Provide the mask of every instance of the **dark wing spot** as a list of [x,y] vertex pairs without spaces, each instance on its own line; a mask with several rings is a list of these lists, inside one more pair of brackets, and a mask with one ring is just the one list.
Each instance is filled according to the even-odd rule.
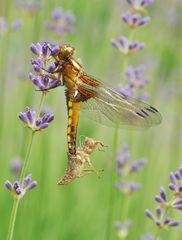
[[151,108],[144,108],[148,111],[154,113],[158,113],[158,110],[154,108],[151,106],[149,107]]
[[143,118],[145,118],[145,116],[138,112],[136,112],[136,114]]
[[147,116],[149,116],[149,114],[145,111],[142,109],[141,108],[142,113],[143,113]]

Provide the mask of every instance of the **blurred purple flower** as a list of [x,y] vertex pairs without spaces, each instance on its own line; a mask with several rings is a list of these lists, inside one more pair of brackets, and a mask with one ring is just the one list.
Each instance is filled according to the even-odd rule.
[[129,153],[128,147],[127,145],[123,145],[123,146],[119,151],[118,149],[117,156],[117,171],[120,177],[121,176],[127,176],[132,173],[138,172],[139,171],[143,168],[146,163],[146,160],[142,158],[137,161],[132,161],[130,151]]
[[141,185],[137,183],[133,182],[129,182],[123,181],[122,180],[115,183],[117,184],[115,185],[118,190],[127,195],[131,195],[131,194],[136,192],[140,190],[141,189]]
[[2,17],[0,17],[0,34],[3,34],[6,30],[6,22],[4,18]]
[[26,111],[24,112],[20,112],[19,115],[20,120],[25,123],[28,128],[32,129],[32,131],[40,131],[48,127],[49,123],[53,121],[54,119],[54,118],[53,114],[47,113],[42,116],[37,118],[37,114],[36,111],[31,111],[29,107],[26,107]]
[[127,1],[136,12],[140,12],[146,14],[145,8],[149,6],[153,3],[153,0],[127,0]]
[[5,183],[6,188],[9,190],[10,190],[14,197],[18,198],[22,198],[26,193],[27,192],[33,189],[37,186],[37,182],[36,181],[32,181],[32,175],[30,174],[24,178],[22,184],[20,184],[20,182],[16,180],[14,183],[11,183],[8,179]]
[[69,11],[63,11],[63,9],[61,8],[55,8],[52,12],[51,17],[51,21],[45,23],[46,28],[50,30],[55,33],[55,34],[59,36],[62,35],[69,34],[73,32],[74,32],[73,24],[75,21],[75,16]]
[[[126,84],[123,86],[119,85],[117,88],[117,91],[120,92],[125,95],[131,97],[135,97],[136,99],[138,92],[138,90],[142,91],[144,87],[150,82],[150,78],[145,76],[145,70],[146,72],[145,66],[141,65],[137,67],[135,67],[129,66],[126,72]],[[148,93],[144,92],[142,92],[137,98],[143,101],[144,101],[148,99]]]
[[118,41],[117,41],[113,39],[111,40],[111,44],[122,53],[125,55],[132,55],[144,49],[145,45],[144,43],[141,43],[137,41],[131,42],[124,36],[120,36],[122,37],[119,37]]
[[22,20],[19,19],[15,21],[10,25],[10,28],[12,31],[16,31],[22,28],[23,24]]
[[150,17],[146,16],[147,17],[143,17],[139,14],[133,14],[129,12],[125,13],[122,17],[122,20],[131,28],[135,28],[141,26],[143,26],[149,23],[150,21]]
[[24,1],[20,1],[16,3],[16,7],[23,10],[23,11],[27,12],[31,15],[33,15],[34,14],[42,8],[42,4],[40,2],[32,1],[34,2],[30,1],[32,2]]
[[14,177],[19,177],[20,174],[22,169],[23,163],[21,159],[19,158],[14,158],[16,159],[12,159],[10,163],[10,171],[16,176]]
[[132,221],[129,219],[127,220],[123,223],[122,223],[119,221],[115,222],[115,228],[117,232],[118,238],[121,239],[125,239],[127,236],[132,225]]
[[[150,234],[143,236],[142,235],[140,240],[154,240],[154,236]],[[159,238],[157,239],[159,240]]]

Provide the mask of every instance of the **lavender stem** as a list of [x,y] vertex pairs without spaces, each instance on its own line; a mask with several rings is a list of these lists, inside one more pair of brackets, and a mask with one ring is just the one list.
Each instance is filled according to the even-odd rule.
[[20,199],[18,198],[14,198],[13,206],[11,214],[9,227],[7,236],[7,240],[12,240],[13,238],[13,236],[15,224],[17,213],[18,208]]

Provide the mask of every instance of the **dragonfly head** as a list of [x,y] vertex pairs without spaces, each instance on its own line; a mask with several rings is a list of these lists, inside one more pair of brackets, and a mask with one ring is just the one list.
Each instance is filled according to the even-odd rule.
[[60,51],[59,55],[58,55],[61,60],[68,59],[72,57],[74,53],[75,49],[69,45],[65,44],[64,44],[60,46]]

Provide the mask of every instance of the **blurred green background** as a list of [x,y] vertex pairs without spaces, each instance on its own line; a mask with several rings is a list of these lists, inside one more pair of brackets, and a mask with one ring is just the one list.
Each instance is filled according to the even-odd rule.
[[[181,114],[182,90],[181,78],[182,70],[182,37],[182,21],[181,17],[182,3],[177,0],[166,0],[165,4],[161,1],[155,1],[149,10],[152,21],[149,25],[136,31],[135,38],[146,43],[146,49],[131,59],[130,64],[146,63],[149,75],[153,78],[147,89],[150,94],[149,102],[160,110],[164,120],[161,125],[146,131],[134,131],[123,129],[119,130],[119,138],[118,149],[124,143],[128,144],[134,160],[143,156],[148,159],[148,164],[142,172],[135,176],[135,181],[142,183],[142,189],[128,200],[113,185],[112,196],[112,207],[110,202],[111,186],[111,176],[118,179],[112,164],[112,151],[114,130],[97,124],[81,116],[78,134],[88,136],[102,141],[108,147],[105,152],[95,152],[92,157],[94,165],[99,169],[105,169],[100,179],[95,175],[88,176],[77,180],[67,186],[57,186],[56,183],[65,170],[67,158],[66,127],[67,123],[66,106],[63,87],[56,89],[48,94],[44,105],[55,114],[55,119],[48,130],[36,136],[31,155],[31,163],[28,170],[33,174],[33,179],[38,181],[38,187],[27,195],[22,201],[19,208],[15,230],[14,239],[23,240],[41,239],[48,240],[52,239],[97,240],[118,239],[114,227],[114,221],[119,220],[125,221],[125,217],[133,220],[133,224],[127,239],[136,240],[143,234],[156,232],[156,228],[152,222],[146,218],[144,211],[146,208],[155,209],[154,195],[158,193],[160,186],[168,187],[168,173],[175,170],[181,165],[182,157],[182,141]],[[127,5],[125,0],[109,1],[100,0],[84,1],[85,0],[41,1],[42,9],[31,15],[15,6],[15,2],[2,0],[0,4],[0,14],[9,23],[17,19],[23,19],[23,27],[19,30],[14,32],[10,31],[0,37],[0,162],[0,214],[1,218],[0,231],[0,238],[5,240],[12,206],[12,198],[4,186],[5,179],[14,180],[9,168],[10,161],[14,158],[19,156],[23,159],[25,154],[30,132],[22,126],[17,116],[19,111],[23,111],[27,105],[36,108],[41,93],[34,91],[34,87],[28,79],[28,74],[31,70],[30,60],[32,55],[29,49],[30,44],[46,40],[59,43],[60,39],[47,30],[44,25],[45,21],[50,19],[51,11],[56,7],[61,7],[65,10],[72,10],[76,18],[74,34],[65,37],[66,41],[76,48],[76,56],[84,66],[87,72],[103,82],[115,86],[122,81],[121,70],[123,58],[111,45],[110,40],[119,36],[128,34],[127,28],[121,21],[120,15],[125,12]],[[163,239],[181,240],[181,231],[179,227],[177,230],[173,229],[162,234]],[[178,213],[172,217],[181,221],[182,216]],[[108,209],[113,210],[108,222]]]

